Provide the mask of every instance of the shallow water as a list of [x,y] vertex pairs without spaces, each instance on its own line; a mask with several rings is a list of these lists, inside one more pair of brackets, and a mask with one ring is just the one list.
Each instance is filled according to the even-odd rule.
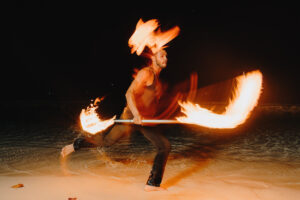
[[[204,177],[231,177],[231,181],[243,178],[254,181],[260,181],[300,188],[300,106],[292,105],[281,106],[281,105],[258,106],[248,121],[239,128],[232,130],[216,130],[190,125],[161,125],[171,143],[171,153],[166,168],[164,183],[168,185],[176,184],[179,180],[189,176]],[[125,177],[132,177],[147,176],[150,170],[155,151],[154,147],[141,134],[136,132],[127,137],[122,138],[118,143],[109,148],[98,148],[81,150],[71,155],[62,163],[60,159],[60,151],[63,146],[72,142],[75,137],[81,132],[77,122],[78,110],[70,112],[70,108],[62,108],[55,105],[42,107],[29,105],[24,109],[18,109],[18,115],[9,114],[7,118],[2,116],[0,126],[0,172],[0,176],[35,175],[89,174],[95,176],[103,174],[120,178]]]

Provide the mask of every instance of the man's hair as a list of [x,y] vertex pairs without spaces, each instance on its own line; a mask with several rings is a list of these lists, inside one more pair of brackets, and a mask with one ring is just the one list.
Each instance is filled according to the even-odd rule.
[[154,56],[154,54],[150,48],[146,46],[141,55],[142,57],[146,59],[146,66],[148,66],[152,64],[152,56]]
[[141,55],[143,57],[149,59],[151,59],[152,56],[154,56],[154,54],[151,49],[147,46],[146,46]]

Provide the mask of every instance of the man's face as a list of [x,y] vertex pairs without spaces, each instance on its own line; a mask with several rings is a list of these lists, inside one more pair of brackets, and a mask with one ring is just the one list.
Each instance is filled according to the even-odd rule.
[[164,68],[167,66],[167,52],[165,50],[161,50],[155,54],[155,59],[156,63],[159,67]]

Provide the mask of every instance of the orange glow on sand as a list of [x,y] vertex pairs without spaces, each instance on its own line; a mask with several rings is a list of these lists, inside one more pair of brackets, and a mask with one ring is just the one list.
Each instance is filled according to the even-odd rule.
[[136,29],[132,36],[130,38],[128,42],[128,44],[131,49],[131,53],[132,53],[136,52],[138,56],[139,55],[143,52],[144,48],[147,46],[151,49],[154,54],[165,47],[163,46],[173,39],[178,35],[180,30],[178,26],[176,26],[172,28],[167,31],[162,32],[159,28],[158,30],[159,25],[158,20],[154,19],[144,22],[143,22],[141,18],[136,25]]
[[111,119],[105,120],[101,120],[99,116],[96,111],[96,109],[99,107],[95,105],[103,99],[101,99],[97,98],[94,103],[95,104],[90,104],[86,109],[82,109],[82,111],[80,115],[80,119],[81,125],[83,130],[93,135],[106,129],[112,125],[114,124],[114,120],[116,116],[112,117]]
[[210,128],[234,128],[239,125],[245,122],[248,117],[249,117],[251,112],[257,104],[261,92],[262,86],[262,73],[258,70],[236,77],[237,84],[235,89],[233,93],[233,97],[230,101],[229,105],[226,107],[225,112],[221,114],[217,114],[196,104],[189,102],[179,102],[182,111],[186,116],[182,117],[176,117],[177,120],[183,123],[187,123],[199,125]]

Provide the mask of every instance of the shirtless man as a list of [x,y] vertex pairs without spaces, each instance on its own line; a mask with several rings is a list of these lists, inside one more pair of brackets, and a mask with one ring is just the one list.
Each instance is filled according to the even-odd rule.
[[64,157],[73,152],[85,147],[102,146],[109,146],[113,144],[126,133],[133,129],[137,129],[156,147],[157,151],[151,171],[145,187],[145,191],[156,191],[165,190],[160,185],[162,180],[163,174],[170,150],[170,144],[167,138],[161,133],[159,128],[155,126],[147,126],[146,124],[142,124],[142,119],[151,119],[155,118],[159,99],[162,93],[161,86],[159,79],[159,75],[162,69],[166,68],[167,64],[167,54],[165,50],[162,49],[154,54],[150,54],[150,58],[152,63],[148,66],[140,70],[131,84],[126,93],[127,106],[125,107],[120,119],[133,119],[135,125],[131,126],[116,123],[109,133],[105,135],[101,134],[99,139],[92,141],[89,139],[83,137],[75,139],[74,143],[66,146],[62,149],[61,154]]

